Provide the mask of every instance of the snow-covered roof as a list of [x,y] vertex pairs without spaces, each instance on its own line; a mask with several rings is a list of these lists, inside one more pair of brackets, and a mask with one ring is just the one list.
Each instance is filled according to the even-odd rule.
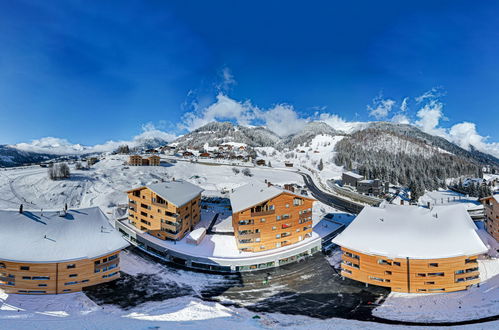
[[413,206],[387,205],[383,208],[373,207],[365,207],[349,226],[333,240],[334,243],[346,248],[370,255],[379,255],[394,258],[431,259],[473,255],[485,253],[487,249],[477,233],[477,228],[465,209],[462,205],[438,206],[431,209]]
[[233,213],[234,212],[239,212],[249,208],[255,205],[262,203],[279,195],[282,193],[286,193],[298,196],[302,198],[311,199],[312,198],[298,194],[292,192],[275,186],[269,186],[261,182],[253,182],[234,189],[230,195],[230,200]]
[[371,184],[375,181],[371,179],[366,179],[364,180],[357,181],[360,183],[364,183]]
[[122,237],[110,224],[103,212],[97,207],[69,210],[65,216],[59,216],[59,211],[51,211],[37,212],[25,211],[21,213],[16,210],[0,210],[0,260],[41,263],[70,261],[87,258],[96,258],[124,248],[129,245]]
[[198,186],[182,180],[174,180],[176,181],[163,182],[149,185],[145,186],[150,189],[163,198],[167,200],[177,206],[181,206],[189,202],[205,190]]
[[349,171],[345,172],[343,172],[343,174],[359,179],[363,179],[364,177],[362,175]]

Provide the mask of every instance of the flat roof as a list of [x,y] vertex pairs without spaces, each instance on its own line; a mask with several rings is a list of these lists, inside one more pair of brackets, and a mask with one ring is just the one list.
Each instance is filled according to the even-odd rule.
[[439,206],[430,209],[414,206],[387,205],[383,207],[370,207],[366,206],[347,228],[332,241],[336,244],[365,254],[385,256],[392,258],[435,259],[483,254],[487,252],[487,248],[479,237],[476,226],[463,205]]
[[149,185],[135,189],[131,190],[131,191],[139,189],[148,188],[150,189],[163,198],[177,206],[181,206],[187,203],[196,197],[205,190],[198,186],[183,180],[176,180],[174,181],[162,182],[154,184]]
[[230,195],[230,201],[233,212],[237,212],[242,211],[251,207],[258,204],[262,203],[279,195],[283,193],[287,193],[293,195],[295,195],[301,198],[310,199],[314,199],[309,197],[298,194],[272,185],[270,186],[264,183],[256,181],[242,186],[234,189]]
[[97,207],[68,210],[64,217],[59,216],[59,211],[46,211],[42,212],[25,211],[21,214],[18,210],[0,210],[0,260],[39,263],[62,262],[90,258],[96,258],[125,248],[129,245],[116,230],[112,227],[104,213]]
[[365,177],[361,175],[350,171],[346,171],[348,172],[343,172],[343,174],[359,179],[363,179]]

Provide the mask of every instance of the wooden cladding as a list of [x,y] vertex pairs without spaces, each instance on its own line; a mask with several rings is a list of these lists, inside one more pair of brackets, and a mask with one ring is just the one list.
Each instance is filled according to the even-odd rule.
[[290,193],[284,192],[270,200],[266,201],[242,211],[233,213],[232,219],[237,245],[240,250],[254,252],[269,250],[293,244],[312,236],[312,211],[313,199],[303,197],[299,197]]
[[54,263],[24,263],[5,261],[0,261],[0,278],[0,287],[8,293],[35,294],[53,294],[75,292],[80,291],[85,287],[94,285],[114,280],[120,277],[119,270],[119,250],[103,257],[92,259],[82,259],[68,262]]
[[201,194],[200,194],[185,204],[179,207],[171,203],[155,193],[150,189],[145,187],[143,188],[134,190],[128,193],[129,203],[129,219],[132,225],[156,237],[164,240],[168,239],[179,240],[183,238],[187,232],[200,222],[201,214],[201,207],[200,209]]
[[479,283],[479,274],[477,256],[467,256],[439,259],[421,259],[397,258],[393,259],[382,256],[364,254],[359,252],[342,247],[343,256],[342,254],[341,274],[346,277],[362,282],[391,288],[392,291],[399,292],[419,293],[446,292],[465,290],[471,285]]

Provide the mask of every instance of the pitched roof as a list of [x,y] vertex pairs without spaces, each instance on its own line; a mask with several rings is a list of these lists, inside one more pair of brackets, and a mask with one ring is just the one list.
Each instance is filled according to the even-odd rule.
[[204,191],[205,190],[198,186],[182,180],[174,180],[176,181],[163,182],[149,185],[145,186],[150,189],[163,198],[177,206],[181,206],[187,203]]
[[124,248],[129,245],[122,237],[110,224],[107,218],[98,207],[69,210],[64,217],[60,216],[58,211],[51,211],[37,212],[25,211],[21,214],[16,210],[0,210],[0,260],[16,261],[40,263],[71,261],[86,258],[96,258]]
[[416,206],[387,205],[383,207],[365,207],[349,226],[333,240],[333,243],[365,254],[386,256],[394,258],[434,259],[481,254],[487,252],[487,248],[477,234],[477,228],[465,209],[462,205],[440,206],[434,207],[432,210]]
[[269,186],[266,184],[259,182],[253,182],[234,189],[230,195],[230,199],[232,210],[233,212],[237,212],[242,211],[248,208],[273,198],[283,193],[288,193],[302,198],[313,199],[313,198],[294,193],[290,191],[274,186]]

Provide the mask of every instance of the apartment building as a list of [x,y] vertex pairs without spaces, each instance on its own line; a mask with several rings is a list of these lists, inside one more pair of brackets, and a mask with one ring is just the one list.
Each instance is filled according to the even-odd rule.
[[485,222],[485,226],[488,233],[492,236],[499,242],[499,195],[495,195],[484,198],[482,198],[481,201],[484,206]]
[[63,211],[45,211],[41,212],[0,210],[0,225],[2,229],[0,233],[0,288],[8,293],[31,294],[55,294],[81,291],[83,288],[114,280],[120,277],[119,256],[120,251],[129,245],[115,229],[111,226],[106,217],[98,207]]
[[246,185],[233,190],[230,196],[232,211],[232,222],[238,249],[242,251],[259,252],[291,245],[304,240],[312,236],[312,207],[315,200],[309,197],[300,195],[271,185],[255,182]]
[[342,276],[365,283],[387,287],[396,292],[421,293],[450,292],[464,290],[480,282],[477,258],[488,251],[477,233],[477,228],[465,209],[462,205],[441,206],[430,209],[414,206],[388,205],[384,207],[365,207],[350,225],[332,241],[343,250],[341,269]]
[[177,181],[163,182],[137,188],[127,191],[129,202],[129,222],[137,228],[163,240],[169,239],[174,240],[179,240],[183,238],[187,232],[192,230],[195,225],[199,223],[201,216],[201,207],[200,202],[203,189],[186,181],[176,180]]
[[139,155],[130,155],[129,158],[128,164],[132,166],[159,166],[160,164],[160,157],[156,155],[152,155],[147,157],[143,157]]

